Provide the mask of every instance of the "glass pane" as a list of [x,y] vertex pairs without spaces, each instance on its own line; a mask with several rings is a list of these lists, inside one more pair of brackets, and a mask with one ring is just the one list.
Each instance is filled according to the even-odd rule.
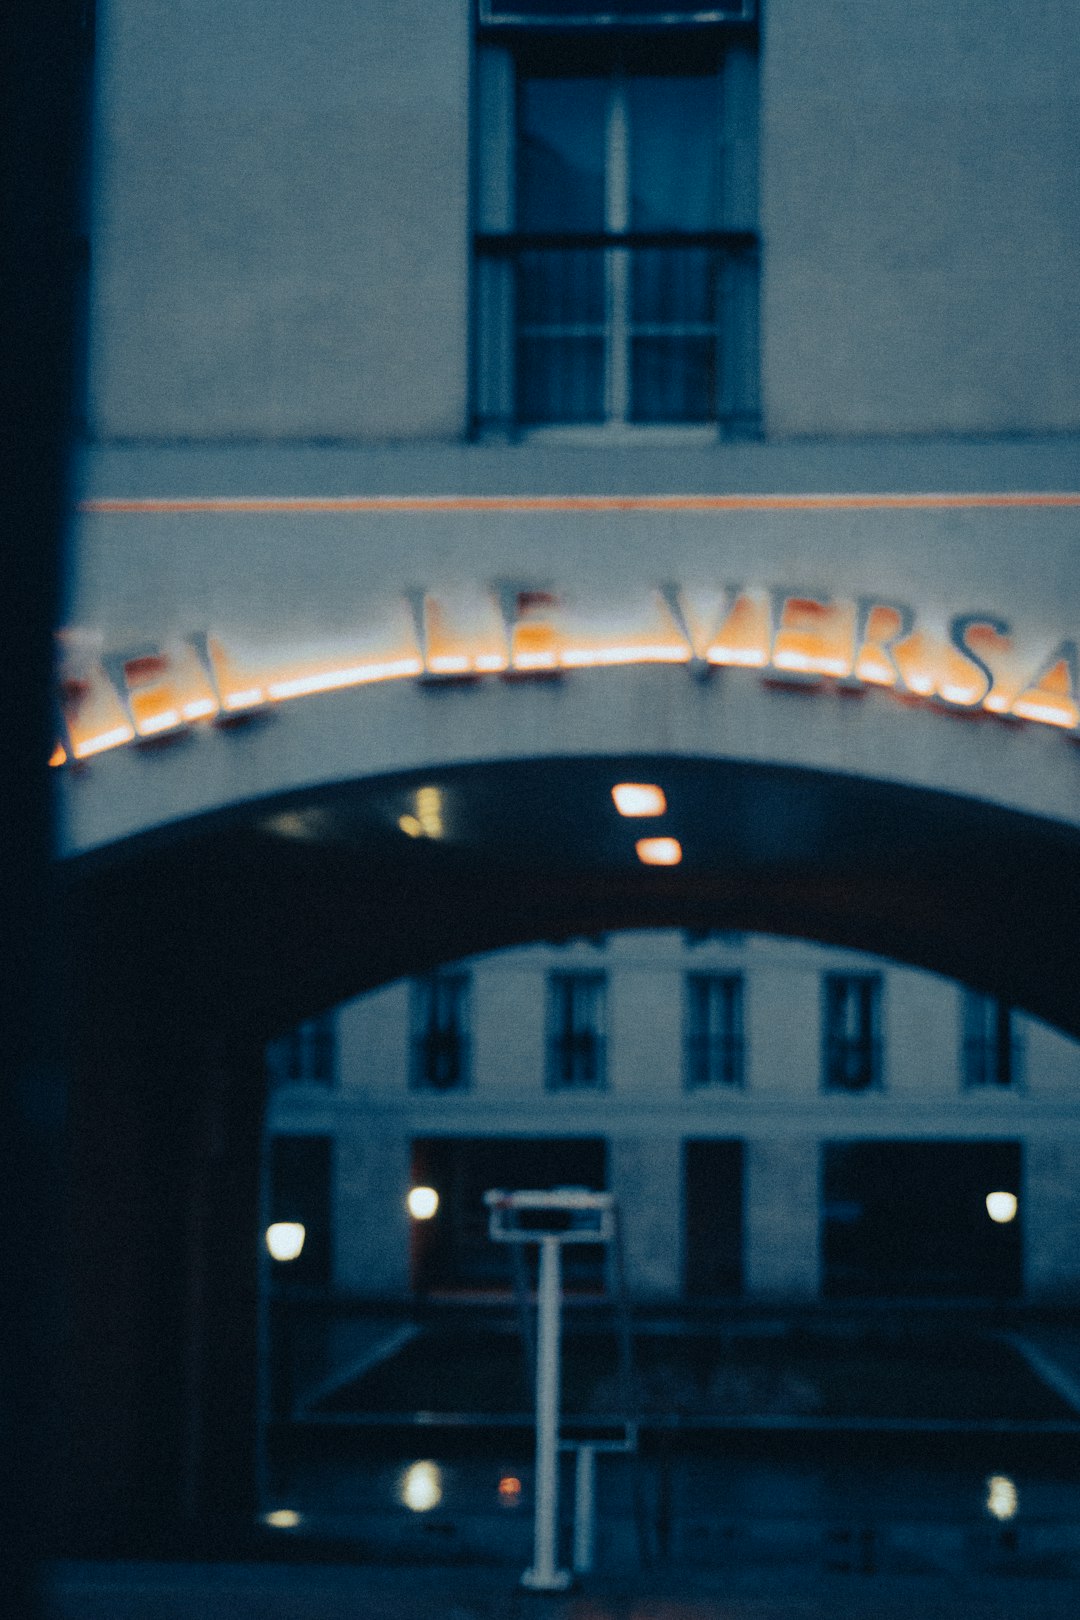
[[605,318],[605,284],[603,254],[598,251],[552,251],[521,253],[518,270],[518,318],[522,326],[574,326],[586,324],[602,326]]
[[719,221],[717,174],[717,82],[713,76],[634,76],[627,82],[630,134],[630,223],[633,230],[702,230],[715,227]]
[[631,421],[642,423],[688,423],[709,421],[715,418],[716,339],[712,337],[634,337],[631,343]]
[[604,223],[605,137],[608,81],[602,79],[538,77],[522,80],[519,98],[518,186],[518,228],[530,230],[602,230]]
[[604,416],[604,341],[602,337],[540,337],[524,336],[519,339],[517,351],[517,419],[523,423],[581,423],[602,421]]
[[712,324],[716,321],[715,274],[715,255],[704,249],[639,249],[632,256],[632,287],[631,318],[637,324]]

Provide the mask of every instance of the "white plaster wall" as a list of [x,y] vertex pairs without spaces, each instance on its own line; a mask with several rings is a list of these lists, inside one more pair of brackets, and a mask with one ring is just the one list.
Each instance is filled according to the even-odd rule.
[[813,1096],[820,1086],[820,971],[807,971],[796,949],[793,957],[776,946],[767,952],[760,952],[745,986],[747,1098],[766,1100]]
[[936,976],[891,966],[887,975],[884,1028],[887,1068],[886,1084],[898,1103],[926,1104],[932,1101],[954,1102],[960,1090],[960,993],[956,986]]
[[793,1300],[815,1298],[819,1287],[819,1178],[818,1145],[814,1138],[785,1136],[752,1139],[746,1143],[744,1166],[744,1278],[747,1295],[755,1298]]
[[762,80],[763,389],[766,429],[773,434],[961,433],[1073,428],[1080,420],[1080,312],[1069,290],[1080,275],[1080,231],[1075,189],[1080,103],[1080,13],[1070,0],[951,0],[909,0],[869,6],[848,0],[771,0],[765,11]]
[[334,1286],[344,1292],[389,1297],[406,1292],[410,1285],[409,1262],[409,1221],[405,1202],[410,1182],[410,1140],[398,1131],[381,1125],[377,1118],[343,1120],[335,1143],[333,1203],[334,1219]]
[[409,1062],[409,988],[406,982],[399,981],[347,1003],[337,1014],[339,1077],[342,1095],[375,1102],[399,1097],[408,1085]]
[[1033,1135],[1023,1146],[1023,1199],[1025,1290],[1033,1299],[1080,1300],[1080,1138],[1074,1125],[1072,1133],[1055,1136]]
[[91,425],[98,436],[152,439],[386,439],[461,435],[466,422],[469,50],[470,8],[461,0],[308,0],[300,7],[281,0],[180,0],[167,6],[140,0],[106,0],[98,9],[95,201],[92,235]]
[[646,1135],[614,1134],[609,1143],[609,1187],[619,1201],[622,1212],[627,1288],[635,1298],[677,1297],[681,1290],[680,1264],[682,1248],[681,1219],[681,1144],[677,1136],[660,1131]]
[[1080,1044],[1040,1020],[1024,1017],[1018,1020],[1021,1045],[1021,1076],[1024,1087],[1034,1100],[1049,1103],[1053,1101],[1068,1104],[1080,1094]]
[[665,936],[659,936],[659,947],[650,952],[639,943],[650,936],[630,936],[639,946],[632,958],[624,953],[621,960],[613,951],[609,995],[610,1001],[609,1082],[623,1105],[631,1106],[639,1102],[650,1102],[662,1109],[678,1107],[683,1087],[682,1021],[683,1015],[683,992],[681,967]]
[[476,964],[473,981],[473,1082],[475,1098],[497,1108],[515,1100],[534,1107],[544,1086],[545,1030],[545,983],[543,965],[547,953],[535,950],[501,952]]

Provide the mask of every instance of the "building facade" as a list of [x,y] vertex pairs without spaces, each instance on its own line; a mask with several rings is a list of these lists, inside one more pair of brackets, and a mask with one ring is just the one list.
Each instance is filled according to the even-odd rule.
[[[97,0],[87,312],[88,366],[56,704],[58,835],[79,923],[77,1315],[82,1510],[100,1550],[126,1514],[170,1547],[173,1521],[240,1501],[257,1394],[258,1166],[266,1044],[338,1007],[336,1084],[274,1092],[270,1178],[284,1219],[315,1189],[305,1261],[313,1281],[367,1296],[490,1286],[473,1194],[490,1179],[605,1180],[625,1203],[630,1281],[639,1298],[817,1297],[888,1288],[1046,1297],[1075,1290],[1080,1249],[1080,1140],[1071,1126],[1076,1063],[1049,1025],[1080,1037],[1080,571],[1080,236],[1077,231],[1080,11],[1066,1],[663,0],[307,0]],[[612,806],[614,784],[663,786],[667,809],[646,827]],[[409,1226],[403,1200],[415,1172],[460,1222]],[[317,1025],[293,1041],[285,1072],[326,1066],[333,1044]],[[988,1193],[1018,1197],[1018,1220],[990,1222]]]
[[[270,1047],[269,1194],[272,1218],[302,1220],[316,1236],[303,1276],[343,1293],[378,1297],[483,1295],[511,1286],[504,1249],[489,1242],[482,1193],[490,1187],[584,1185],[613,1190],[622,1208],[627,1286],[641,1300],[876,1298],[1068,1299],[1080,1285],[1080,1268],[1068,1246],[1072,1200],[1067,1171],[1080,1136],[1080,1050],[1050,1027],[943,979],[860,954],[763,936],[653,931],[499,952],[375,991]],[[434,1187],[441,1202],[430,1221],[410,1217],[407,1196],[415,1185]],[[596,1265],[578,1264],[569,1286],[601,1287]]]

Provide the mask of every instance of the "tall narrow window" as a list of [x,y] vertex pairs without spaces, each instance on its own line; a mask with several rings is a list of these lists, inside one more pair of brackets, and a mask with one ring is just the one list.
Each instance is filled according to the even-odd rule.
[[961,1067],[964,1086],[970,1087],[1010,1086],[1018,1082],[1020,1066],[1020,1045],[1011,1008],[999,999],[968,991],[963,994]]
[[743,1080],[743,982],[740,975],[695,974],[687,975],[685,1011],[685,1076],[688,1089],[740,1086]]
[[[602,426],[614,433],[644,426],[693,427],[747,424],[756,418],[756,309],[757,263],[752,143],[747,128],[755,119],[752,51],[723,47],[720,34],[642,42],[618,33],[552,45],[529,38],[502,62],[502,144],[511,147],[500,183],[482,182],[478,252],[477,414],[479,426]],[[496,168],[500,131],[480,132],[486,170]],[[480,100],[489,109],[499,102],[498,86]]]
[[412,982],[412,1032],[410,1078],[413,1088],[443,1091],[465,1088],[470,1082],[469,976],[463,972],[431,974]]
[[336,1016],[331,1012],[301,1023],[267,1048],[267,1069],[272,1084],[305,1083],[332,1085],[336,1079],[337,1056]]
[[826,1089],[857,1092],[870,1089],[881,1084],[881,1047],[880,1024],[881,979],[879,974],[826,974],[823,987],[823,1082]]
[[549,979],[548,1010],[548,1047],[547,1080],[550,1089],[599,1088],[605,1084],[605,1042],[604,1023],[606,980],[602,973],[555,973]]

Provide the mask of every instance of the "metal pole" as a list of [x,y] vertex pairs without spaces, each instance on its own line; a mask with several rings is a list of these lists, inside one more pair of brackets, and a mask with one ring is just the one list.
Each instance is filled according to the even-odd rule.
[[540,1240],[538,1300],[538,1340],[537,1353],[534,1552],[533,1565],[524,1573],[521,1583],[532,1590],[563,1590],[570,1584],[570,1572],[557,1568],[558,1502],[558,1441],[560,1358],[560,1247],[558,1238],[544,1235]]
[[590,1573],[593,1567],[594,1558],[595,1494],[595,1449],[592,1445],[584,1444],[577,1448],[576,1456],[573,1567],[575,1573]]

